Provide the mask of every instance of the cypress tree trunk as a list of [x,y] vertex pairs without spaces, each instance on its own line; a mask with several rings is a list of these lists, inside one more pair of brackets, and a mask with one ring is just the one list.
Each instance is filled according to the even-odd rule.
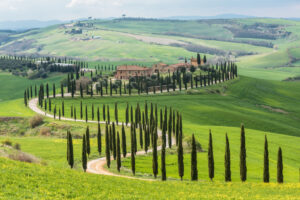
[[123,157],[126,158],[127,151],[126,142],[126,137],[124,125],[122,122],[122,149]]
[[86,133],[86,141],[87,153],[89,157],[90,154],[90,139],[89,126],[87,126]]
[[109,137],[108,128],[108,124],[106,124],[105,134],[106,150],[106,157],[107,167],[110,168],[110,144]]
[[179,135],[178,146],[177,152],[178,156],[178,170],[179,176],[181,179],[182,180],[183,180],[184,172],[184,164],[183,151],[182,138],[182,134]]
[[192,136],[192,145],[191,160],[191,180],[193,181],[197,181],[198,179],[197,161],[197,155],[196,144],[194,134]]
[[230,147],[229,140],[227,134],[226,135],[226,140],[225,155],[225,180],[226,182],[230,182],[231,180],[231,164],[230,151]]
[[279,183],[283,183],[283,165],[282,154],[282,150],[280,146],[278,152],[277,168],[277,182]]
[[165,150],[165,146],[166,145],[162,144],[161,157],[161,167],[162,181],[165,181],[166,179],[166,171],[165,158],[165,154],[166,154]]
[[209,177],[212,181],[214,177],[214,161],[213,148],[213,144],[211,131],[210,129],[209,138],[208,153],[208,163],[209,173]]
[[121,163],[121,156],[120,147],[120,143],[119,132],[117,132],[117,168],[120,173]]
[[246,159],[246,150],[245,137],[245,133],[244,126],[242,123],[241,130],[241,136],[240,153],[240,177],[241,181],[245,182],[247,178],[247,174]]
[[101,131],[100,122],[99,124],[98,122],[98,126],[97,139],[98,149],[99,155],[101,155],[102,149],[101,133]]
[[82,165],[84,172],[86,172],[87,166],[87,161],[86,146],[86,137],[87,136],[83,135],[82,150]]
[[154,131],[153,140],[153,147],[152,145],[153,150],[151,151],[153,151],[152,164],[153,174],[156,179],[158,172],[158,164],[157,149],[157,135]]
[[263,179],[265,183],[268,183],[269,181],[270,176],[269,173],[269,158],[268,145],[267,136],[265,135],[264,153],[264,168],[263,177],[264,177]]

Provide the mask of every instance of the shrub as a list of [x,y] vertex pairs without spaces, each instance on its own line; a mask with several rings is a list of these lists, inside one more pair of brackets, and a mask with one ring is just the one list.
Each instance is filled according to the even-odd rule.
[[12,146],[12,142],[9,140],[7,139],[3,141],[2,142],[3,145]]
[[43,117],[39,115],[37,115],[33,117],[29,120],[30,127],[33,128],[34,128],[42,124],[43,122]]
[[14,146],[15,149],[17,150],[21,150],[21,147],[19,143],[16,143]]
[[40,135],[43,136],[50,136],[51,134],[51,129],[48,127],[42,127],[39,132]]

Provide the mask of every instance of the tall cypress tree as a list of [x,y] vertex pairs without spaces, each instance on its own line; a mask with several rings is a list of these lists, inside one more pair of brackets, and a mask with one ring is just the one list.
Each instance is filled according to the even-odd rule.
[[157,148],[157,134],[158,133],[154,132],[153,137],[153,143],[152,147],[154,149],[152,150],[153,152],[152,157],[153,155],[152,160],[152,164],[153,174],[156,179],[158,172],[158,163]]
[[198,180],[198,176],[197,161],[197,154],[196,143],[195,138],[193,133],[192,138],[192,144],[191,159],[191,179],[192,181],[196,181]]
[[117,101],[115,104],[115,119],[117,126],[118,124],[118,110]]
[[80,114],[81,120],[83,118],[83,114],[82,101],[80,103]]
[[97,138],[97,142],[99,155],[101,155],[102,149],[101,133],[101,130],[100,123],[98,123],[98,127]]
[[126,141],[126,137],[124,125],[122,122],[122,150],[123,156],[125,159],[127,152]]
[[103,111],[102,112],[103,116],[103,120],[106,121],[106,109],[105,111],[106,106],[103,104]]
[[279,183],[283,183],[283,165],[282,154],[282,150],[280,146],[278,152],[277,167],[277,182]]
[[121,163],[121,158],[120,145],[120,141],[119,132],[117,132],[117,168],[120,173]]
[[184,165],[183,150],[182,138],[182,134],[180,132],[178,143],[178,147],[177,151],[178,157],[178,170],[179,176],[181,179],[182,180],[183,180],[184,172]]
[[172,148],[172,109],[170,108],[169,116],[168,127],[168,142],[169,148]]
[[88,121],[88,113],[87,104],[85,107],[85,117],[87,123]]
[[62,101],[62,115],[64,118],[65,114],[64,101]]
[[86,144],[86,137],[87,136],[83,135],[82,150],[82,165],[84,172],[86,172],[87,166],[87,159]]
[[162,181],[165,181],[166,179],[166,170],[165,155],[166,154],[165,150],[166,152],[165,148],[165,144],[162,144],[161,157],[161,167]]
[[86,133],[86,140],[87,144],[86,145],[88,157],[90,154],[90,139],[89,126],[87,126]]
[[126,121],[126,127],[129,121],[129,106],[127,102],[125,117]]
[[226,182],[230,182],[231,180],[231,165],[230,150],[230,146],[228,136],[226,132],[226,140],[225,155],[225,180]]
[[115,124],[113,121],[112,126],[112,136],[111,140],[112,138],[113,152],[113,157],[115,161],[117,156],[116,147],[116,135]]
[[263,177],[263,181],[266,183],[268,183],[270,178],[269,171],[269,156],[268,145],[267,136],[265,135],[264,151],[264,166]]
[[98,106],[97,111],[97,120],[99,124],[100,122],[100,111]]
[[209,177],[212,181],[214,177],[214,161],[213,148],[213,144],[211,130],[210,130],[209,134],[209,138],[208,153],[208,161]]
[[68,159],[68,163],[72,169],[74,165],[74,161],[73,148],[72,136],[70,132],[68,130],[67,135],[68,142],[67,143],[68,147],[67,145],[68,151],[67,149],[68,157],[67,155]]
[[140,147],[143,148],[143,134],[142,125],[140,122],[139,127],[139,131],[140,143]]
[[134,142],[133,133],[131,130],[131,169],[134,176],[135,174],[135,149]]
[[106,157],[107,167],[110,168],[110,144],[109,137],[108,128],[108,124],[106,124],[105,134],[106,150]]
[[246,150],[245,137],[245,133],[244,126],[242,123],[241,130],[241,136],[240,153],[240,177],[241,181],[245,182],[247,178],[247,174],[246,159]]
[[110,116],[109,105],[107,105],[107,119],[109,125],[110,123]]

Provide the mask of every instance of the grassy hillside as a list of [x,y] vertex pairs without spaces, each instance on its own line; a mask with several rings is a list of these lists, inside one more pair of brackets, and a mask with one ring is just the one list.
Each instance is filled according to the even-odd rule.
[[[182,62],[185,57],[195,56],[195,52],[199,52],[202,54],[207,54],[209,58],[223,57],[236,59],[240,67],[240,72],[242,75],[265,79],[276,80],[280,80],[300,74],[300,66],[296,63],[300,58],[298,54],[299,41],[300,22],[294,21],[275,19],[256,19],[222,20],[179,21],[165,20],[128,19],[126,20],[107,20],[85,21],[82,23],[93,23],[94,27],[77,27],[65,28],[62,26],[53,26],[28,32],[10,36],[12,41],[0,46],[0,53],[5,54],[10,53],[50,55],[59,56],[65,56],[95,61],[99,64],[107,63],[116,64],[126,63],[130,64],[135,63],[140,63],[151,64],[155,62],[175,63]],[[70,34],[66,32],[79,28],[83,30],[83,34]]]
[[179,182],[149,182],[113,177],[84,174],[81,172],[76,172],[69,170],[60,170],[50,167],[42,167],[38,165],[26,164],[0,158],[0,171],[2,175],[0,178],[2,185],[1,190],[1,198],[10,199],[22,199],[26,198],[49,199],[64,199],[68,198],[87,199],[94,199],[105,198],[114,199],[118,198],[127,199],[193,199],[200,198],[204,199],[227,198],[227,199],[236,198],[252,199],[257,198],[284,199],[290,199],[299,197],[299,184],[287,184],[279,185],[275,184],[249,183],[242,184],[238,183],[208,182],[197,182],[193,183]]

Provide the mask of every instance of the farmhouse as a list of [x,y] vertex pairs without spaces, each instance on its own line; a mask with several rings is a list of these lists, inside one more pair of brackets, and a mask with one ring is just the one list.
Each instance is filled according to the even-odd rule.
[[152,69],[150,68],[137,66],[135,65],[124,65],[122,66],[118,66],[115,74],[115,78],[118,79],[129,79],[130,77],[139,76],[148,76],[148,77],[152,75]]

